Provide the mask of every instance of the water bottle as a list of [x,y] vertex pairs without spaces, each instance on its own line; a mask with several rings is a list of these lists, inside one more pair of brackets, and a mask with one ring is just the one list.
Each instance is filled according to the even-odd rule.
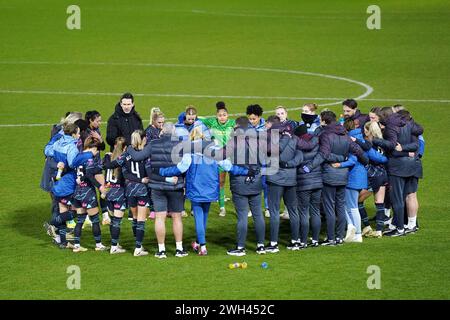
[[247,268],[247,264],[246,262],[240,263],[236,262],[232,264],[229,264],[229,269],[234,269],[238,268],[245,269]]

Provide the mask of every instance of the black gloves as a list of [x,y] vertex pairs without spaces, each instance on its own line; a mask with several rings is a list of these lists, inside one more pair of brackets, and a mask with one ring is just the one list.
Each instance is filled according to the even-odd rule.
[[247,176],[245,180],[245,183],[253,183],[255,180],[255,176],[259,174],[260,171],[259,168],[256,168],[250,167],[248,170]]
[[288,168],[288,164],[286,162],[280,161],[279,163],[279,167],[282,168]]

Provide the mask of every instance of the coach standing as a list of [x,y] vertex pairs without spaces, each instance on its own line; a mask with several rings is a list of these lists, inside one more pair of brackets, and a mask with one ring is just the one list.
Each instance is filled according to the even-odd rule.
[[136,130],[143,130],[142,120],[139,114],[135,110],[133,94],[129,93],[124,93],[121,98],[119,103],[116,105],[114,114],[108,119],[107,128],[107,132],[106,141],[110,146],[111,152],[113,151],[116,138],[120,136],[124,137],[126,141],[126,145],[129,145],[131,142],[131,134]]

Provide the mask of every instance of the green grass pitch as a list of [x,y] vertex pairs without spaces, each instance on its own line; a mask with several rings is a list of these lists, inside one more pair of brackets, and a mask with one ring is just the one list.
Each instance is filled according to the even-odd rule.
[[[381,10],[381,30],[369,30],[366,26],[368,1],[156,1],[50,1],[0,0],[0,133],[2,148],[0,155],[0,299],[420,299],[450,299],[450,217],[449,145],[450,141],[450,4],[446,1],[376,1]],[[202,115],[214,115],[215,101],[224,100],[232,113],[244,112],[247,104],[259,102],[267,111],[279,105],[294,109],[307,102],[326,104],[339,115],[342,98],[364,96],[371,87],[374,91],[358,102],[365,113],[370,107],[403,103],[425,128],[426,152],[423,161],[425,178],[420,181],[419,192],[421,229],[417,234],[398,239],[367,239],[364,243],[291,252],[284,249],[277,255],[257,256],[254,252],[254,232],[250,222],[248,255],[242,259],[227,256],[225,251],[234,245],[236,220],[231,202],[227,203],[228,216],[219,218],[217,204],[212,205],[207,233],[209,257],[198,257],[193,254],[183,259],[173,257],[175,247],[169,219],[167,241],[168,259],[160,261],[152,257],[134,258],[130,252],[133,246],[130,222],[123,221],[121,244],[128,250],[127,254],[115,256],[94,251],[90,229],[83,232],[84,243],[90,250],[82,255],[57,249],[43,231],[42,222],[50,216],[50,198],[38,187],[44,162],[43,148],[49,138],[50,124],[58,122],[65,111],[98,109],[103,117],[102,132],[106,132],[106,122],[121,94],[129,90],[136,94],[135,103],[147,126],[151,106],[160,106],[169,118],[174,118],[188,104],[196,105]],[[75,3],[81,8],[81,30],[68,30],[66,8]],[[67,268],[75,264],[81,269],[81,290],[67,290]],[[373,264],[381,268],[381,290],[369,290],[367,268]],[[153,253],[156,247],[153,220],[146,223],[145,246]],[[184,238],[186,247],[194,238],[193,217],[184,218]],[[289,223],[282,220],[280,237],[283,249],[289,239]],[[228,270],[227,265],[236,261],[247,261],[247,270]],[[109,243],[109,230],[102,227],[104,243]],[[372,200],[368,200],[369,216],[374,214]],[[289,117],[299,119],[299,111],[292,110]],[[259,268],[264,260],[270,265],[268,269]]]

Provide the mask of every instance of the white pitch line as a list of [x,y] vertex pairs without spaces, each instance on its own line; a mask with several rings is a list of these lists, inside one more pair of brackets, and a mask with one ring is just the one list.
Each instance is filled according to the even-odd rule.
[[[200,68],[215,69],[238,70],[264,72],[298,74],[326,78],[348,82],[356,84],[365,88],[367,90],[361,95],[353,99],[359,100],[366,97],[373,92],[373,88],[365,83],[355,80],[343,77],[318,73],[296,70],[272,68],[251,67],[235,66],[206,65],[186,64],[172,64],[150,63],[140,63],[94,62],[80,62],[58,61],[54,62],[48,61],[0,61],[0,64],[28,64],[59,65],[101,65],[124,66],[153,67],[164,67],[187,68]],[[341,100],[333,103],[325,104],[322,106],[332,105],[341,103]]]

